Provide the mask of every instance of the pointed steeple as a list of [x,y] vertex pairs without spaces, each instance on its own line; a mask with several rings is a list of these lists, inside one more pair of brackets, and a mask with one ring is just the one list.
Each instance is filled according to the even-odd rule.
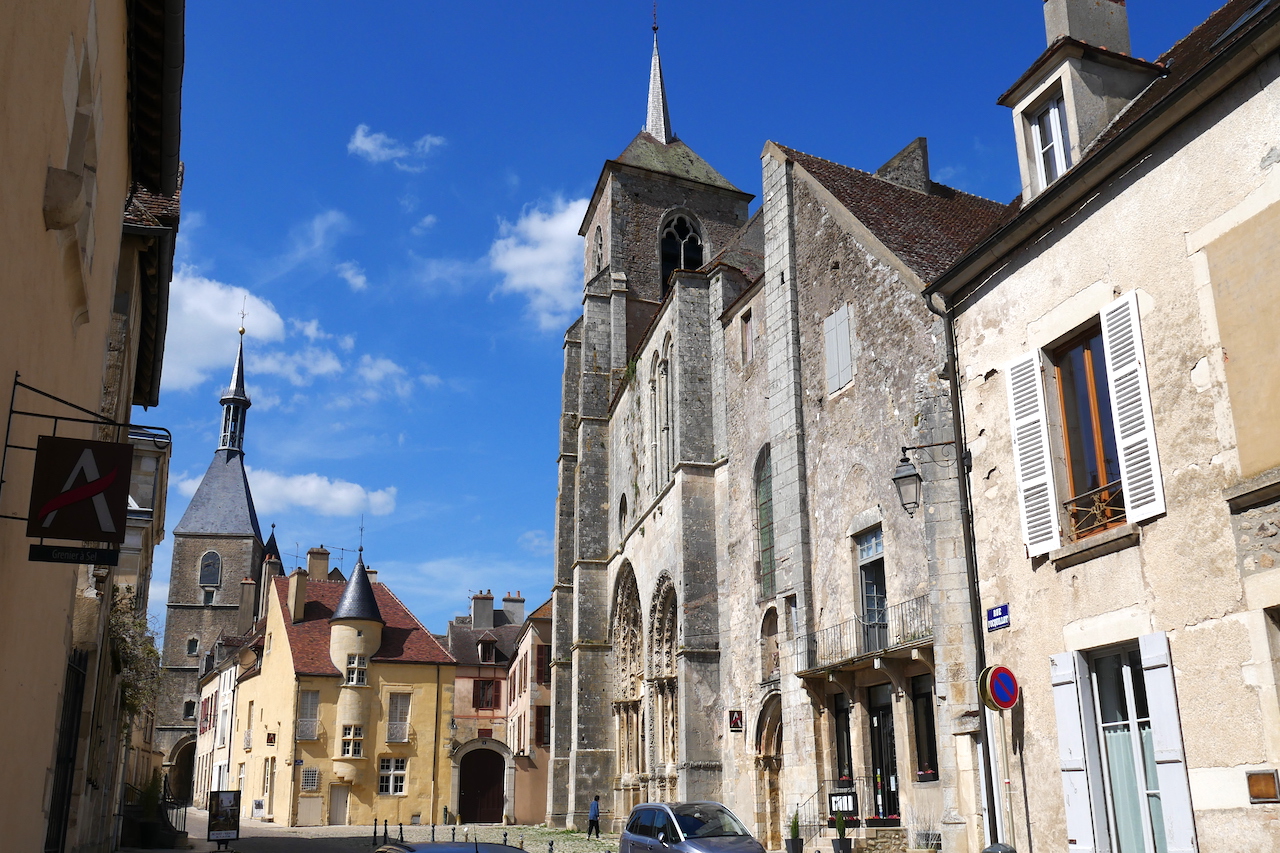
[[669,144],[676,139],[672,132],[658,48],[656,14],[655,9],[655,21],[653,26],[654,38],[648,98],[647,120],[644,130],[664,144]]
[[361,546],[359,559],[348,582],[337,607],[330,618],[330,622],[346,619],[352,619],[386,623],[381,615],[363,560]]
[[239,328],[240,337],[238,353],[230,385],[224,392],[220,401],[224,409],[224,413],[220,449],[227,449],[243,451],[243,442],[246,413],[251,404],[245,389],[243,340],[245,332],[244,326]]

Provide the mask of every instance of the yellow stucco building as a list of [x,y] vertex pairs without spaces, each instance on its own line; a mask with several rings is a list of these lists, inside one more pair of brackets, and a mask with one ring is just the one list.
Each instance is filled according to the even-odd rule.
[[349,581],[329,581],[326,565],[268,578],[266,615],[240,653],[240,669],[234,707],[230,785],[241,790],[243,814],[291,826],[363,824],[386,820],[390,825],[439,822],[450,791],[449,725],[453,711],[455,661],[386,586],[371,579],[377,575],[359,561]]

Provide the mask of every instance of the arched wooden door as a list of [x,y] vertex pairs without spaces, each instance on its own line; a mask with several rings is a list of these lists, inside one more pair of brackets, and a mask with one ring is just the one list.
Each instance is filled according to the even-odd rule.
[[491,750],[479,749],[468,753],[462,757],[459,769],[459,785],[458,812],[463,823],[501,823],[503,816],[505,763],[501,755]]

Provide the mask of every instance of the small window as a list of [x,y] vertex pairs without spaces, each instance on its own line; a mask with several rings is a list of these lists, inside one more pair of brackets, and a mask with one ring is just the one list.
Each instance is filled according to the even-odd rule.
[[319,790],[319,780],[320,772],[318,768],[312,767],[304,767],[302,774],[302,790],[307,791],[315,791]]
[[342,757],[363,757],[363,727],[359,725],[343,725],[342,730],[342,738],[341,753]]
[[698,227],[690,217],[683,215],[677,215],[667,221],[663,228],[660,243],[661,265],[661,296],[665,299],[670,287],[670,276],[677,270],[695,270],[703,266],[703,243]]
[[925,674],[911,678],[915,744],[917,764],[916,782],[930,782],[938,780],[937,746],[933,686],[933,676]]
[[349,654],[348,657],[346,679],[347,685],[365,685],[367,682],[367,658],[362,655]]
[[479,643],[479,655],[481,663],[491,664],[496,662],[496,643],[490,639]]
[[183,706],[183,718],[189,720],[195,718],[196,708],[196,703],[192,700],[187,700]]
[[1032,143],[1034,147],[1036,171],[1041,191],[1047,187],[1070,168],[1071,164],[1064,99],[1060,95],[1035,114],[1031,121]]
[[497,709],[500,705],[500,686],[498,681],[490,679],[482,679],[473,681],[473,708],[480,709]]
[[755,334],[752,311],[748,308],[741,316],[740,330],[741,334],[741,345],[742,361],[744,365],[750,362],[754,356],[754,342]]
[[625,494],[620,496],[619,504],[619,528],[620,534],[625,534],[626,530],[626,525],[628,514],[628,509],[627,498]]
[[407,772],[407,758],[391,757],[381,757],[379,761],[379,771],[378,794],[383,795],[405,795],[405,783]]
[[851,317],[848,304],[843,304],[824,320],[824,336],[827,383],[827,393],[831,394],[849,384],[852,380],[855,373],[855,367],[853,359]]
[[199,566],[199,585],[203,587],[220,586],[220,580],[222,563],[220,555],[215,551],[209,551],[202,555]]
[[187,641],[187,656],[195,656],[198,654],[199,642],[197,638],[192,638]]
[[207,588],[203,590],[203,604],[207,606],[214,604],[215,590],[211,588]]
[[593,272],[598,273],[602,270],[604,265],[603,254],[603,243],[602,230],[601,226],[597,225],[594,233],[593,250]]

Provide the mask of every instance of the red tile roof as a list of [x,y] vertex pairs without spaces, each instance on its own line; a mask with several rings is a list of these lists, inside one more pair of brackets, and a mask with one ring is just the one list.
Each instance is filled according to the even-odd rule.
[[933,182],[928,194],[903,187],[871,174],[778,145],[786,157],[802,167],[926,283],[931,282],[1003,217],[1007,206]]
[[[285,619],[295,672],[301,675],[341,676],[329,657],[330,635],[330,619],[346,586],[344,582],[308,580],[302,622],[292,623],[288,615],[288,577],[274,577],[273,581],[279,604]],[[371,658],[373,662],[455,664],[454,660],[384,583],[373,583],[373,590],[385,623],[381,646]]]

